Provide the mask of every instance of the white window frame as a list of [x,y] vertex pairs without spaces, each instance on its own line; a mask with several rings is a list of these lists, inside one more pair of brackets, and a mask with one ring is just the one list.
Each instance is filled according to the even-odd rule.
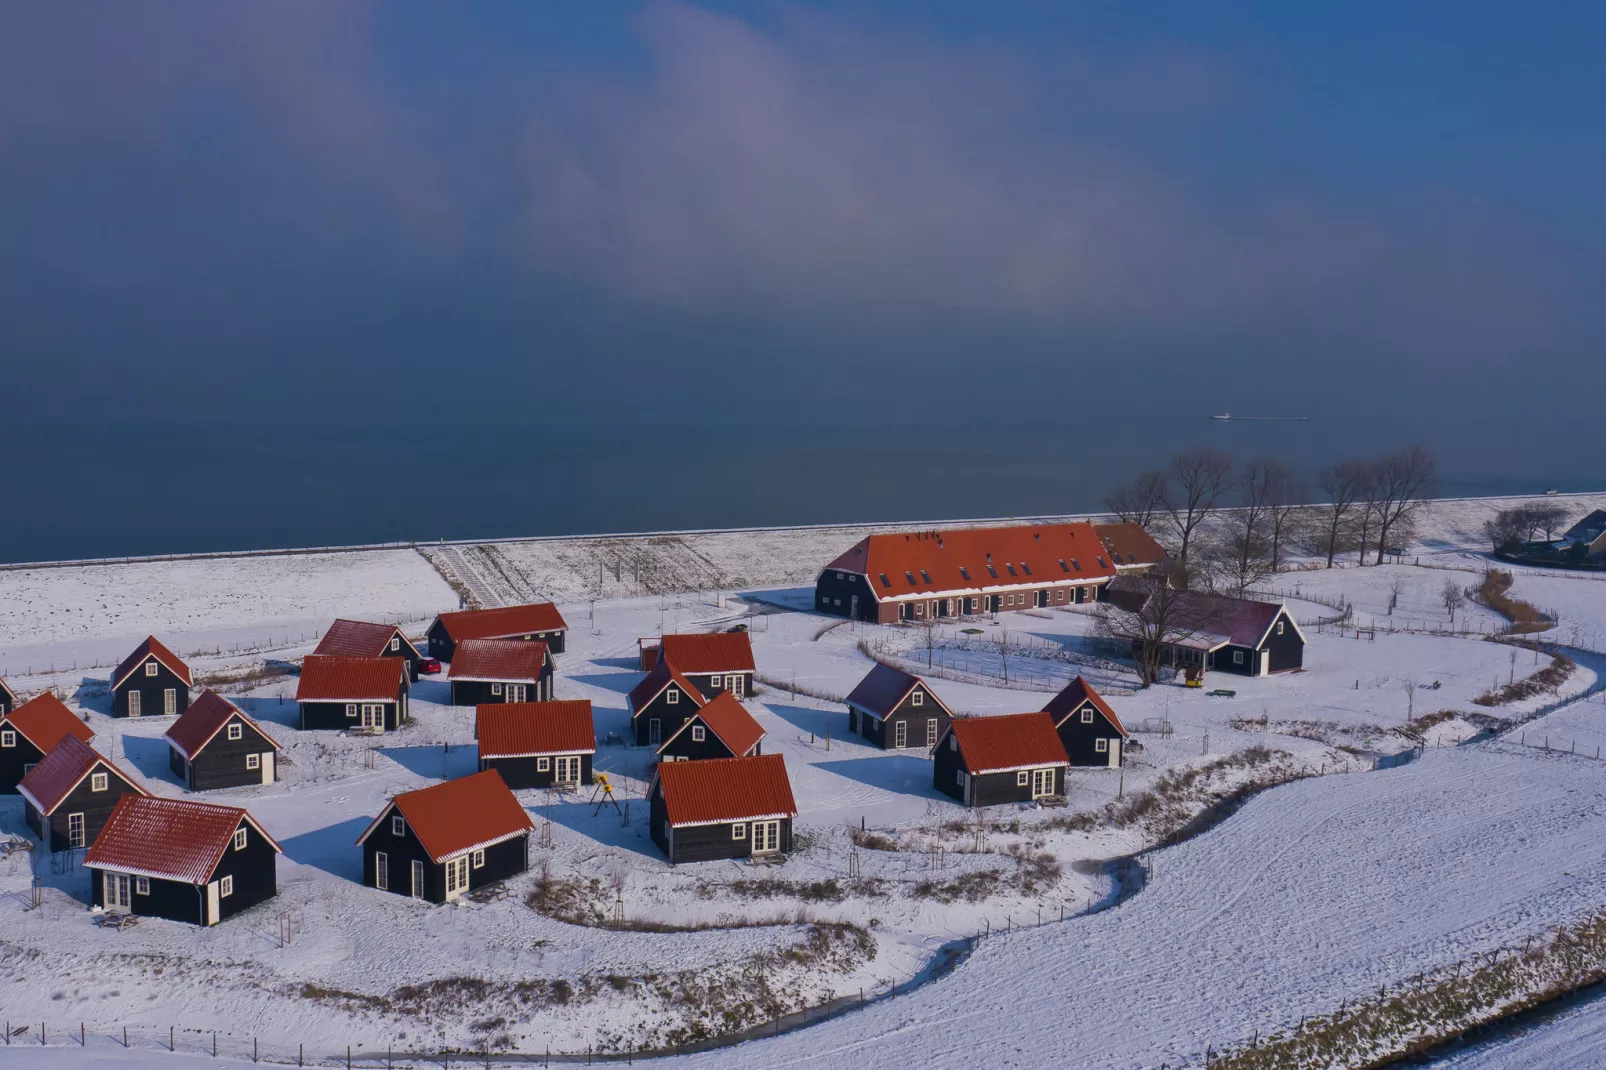
[[666,704],[678,704],[680,699],[680,693],[678,689],[670,688],[666,693]]
[[393,636],[390,641],[389,648],[392,652],[398,652],[400,649],[400,638],[396,636]]
[[232,875],[228,875],[221,878],[219,884],[219,898],[226,898],[232,896],[234,890],[233,885],[234,879]]
[[261,764],[261,755],[254,753],[246,755],[246,761],[245,765],[248,770],[260,770]]
[[723,678],[718,675],[709,676],[709,690],[717,690],[720,688]]
[[172,716],[178,713],[177,689],[173,688],[166,688],[163,694],[163,712],[164,716]]
[[150,895],[150,878],[145,876],[137,876],[135,879],[135,893],[141,895]]
[[388,859],[387,852],[375,851],[375,887],[380,890],[389,890]]
[[476,869],[484,868],[485,862],[485,849],[480,849],[473,852],[471,856],[471,868]]
[[1027,786],[1031,783],[1030,776],[1030,771],[1026,770],[1021,770],[1017,772],[1017,786]]
[[494,695],[502,695],[502,683],[493,682],[490,686],[490,693]]
[[956,770],[956,782],[961,789],[965,787],[967,778],[965,770],[961,769]]
[[159,664],[154,660],[149,660],[145,663],[144,670],[144,675],[148,677],[154,677],[158,675],[159,671]]
[[1108,753],[1108,749],[1109,739],[1101,737],[1095,740],[1095,751],[1098,753]]
[[85,818],[83,813],[68,814],[68,839],[70,848],[81,848],[86,845]]
[[132,718],[137,718],[142,716],[142,693],[136,689],[130,689],[127,693],[126,703],[128,716]]
[[233,849],[237,851],[244,850],[248,846],[249,840],[248,829],[241,827],[236,829],[233,835]]
[[551,768],[551,757],[540,756],[536,758],[536,770],[539,772],[549,772]]
[[105,772],[96,772],[91,775],[90,782],[91,792],[104,792],[108,790],[109,786],[109,775]]
[[923,706],[924,693],[917,689],[913,693],[911,697],[911,706]]
[[469,875],[468,858],[464,855],[446,861],[445,867],[446,897],[451,898],[469,889]]
[[1086,706],[1081,712],[1081,722],[1085,724],[1091,724],[1094,720],[1094,709],[1090,706]]
[[231,741],[237,741],[243,739],[243,726],[237,722],[228,725],[226,731],[226,738]]
[[391,824],[391,832],[393,836],[402,837],[406,836],[406,823],[404,817],[399,814],[393,814]]
[[694,725],[691,730],[691,737],[693,742],[706,742],[706,729],[700,725]]
[[354,703],[347,703],[345,707],[345,717],[355,719],[358,715],[358,704]]
[[732,828],[732,840],[745,840],[747,837],[747,827],[746,823],[733,823]]
[[0,747],[9,748],[15,747],[17,735],[15,731],[9,730],[0,731]]
[[1276,623],[1275,634],[1280,636],[1284,634],[1284,622],[1280,620]]
[[1241,650],[1233,650],[1233,663],[1236,665],[1242,665],[1244,662],[1244,652]]

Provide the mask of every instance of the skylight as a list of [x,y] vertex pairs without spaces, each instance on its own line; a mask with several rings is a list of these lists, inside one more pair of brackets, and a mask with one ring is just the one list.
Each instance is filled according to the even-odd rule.
[[1066,563],[1065,559],[1059,559],[1058,563],[1063,571],[1068,572],[1069,568]]
[[925,568],[919,571],[923,581],[928,584],[932,582],[928,572]]
[[884,587],[890,588],[891,584],[887,574],[881,573],[879,576],[880,581]]
[[914,585],[916,581],[915,580],[912,572],[906,570],[905,574],[907,582],[911,585]]
[[959,571],[963,579],[968,582],[971,578],[966,567],[964,566],[960,566]]

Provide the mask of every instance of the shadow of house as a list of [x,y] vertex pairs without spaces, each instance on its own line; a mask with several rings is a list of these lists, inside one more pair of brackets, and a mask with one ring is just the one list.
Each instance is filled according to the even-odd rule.
[[478,772],[477,749],[473,744],[454,744],[430,745],[403,747],[377,747],[380,754],[418,776],[449,781]]
[[616,668],[628,670],[632,672],[639,672],[640,659],[638,654],[637,656],[590,659],[589,664],[603,668]]
[[147,737],[124,735],[121,739],[123,758],[146,780],[156,780],[184,787],[183,781],[172,772],[169,759],[170,747],[165,737]]
[[649,809],[646,801],[638,798],[631,800],[620,799],[620,807],[628,809],[630,824],[625,825],[619,812],[607,804],[593,816],[597,804],[587,802],[589,792],[549,805],[531,806],[530,811],[539,831],[540,823],[549,817],[553,823],[605,846],[619,848],[661,862],[661,855],[650,837]]
[[[621,694],[628,694],[641,680],[639,673],[598,673],[568,676],[570,680]],[[636,659],[626,659],[633,665]]]
[[763,707],[804,734],[812,733],[818,738],[830,733],[834,740],[853,737],[848,733],[846,713],[838,710],[824,710],[770,702],[766,702]]
[[300,719],[299,706],[290,698],[282,702],[276,697],[238,697],[230,700],[255,721],[276,724],[289,728],[298,729]]
[[334,876],[361,884],[363,879],[363,851],[353,843],[370,823],[370,818],[354,817],[338,823],[280,841],[285,856],[297,863],[319,869]]
[[865,784],[891,792],[929,798],[942,798],[941,794],[934,789],[932,782],[932,761],[905,754],[891,755],[815,763],[814,767]]
[[106,679],[83,677],[72,695],[73,702],[80,707],[110,716],[113,711],[113,700]]

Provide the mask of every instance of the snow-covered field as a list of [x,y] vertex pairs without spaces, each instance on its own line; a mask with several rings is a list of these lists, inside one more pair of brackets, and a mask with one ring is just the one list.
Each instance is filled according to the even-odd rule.
[[[120,934],[92,926],[84,874],[39,860],[46,906],[24,912],[29,860],[0,861],[0,1013],[16,1021],[86,1022],[105,1039],[127,1024],[149,1044],[171,1024],[196,1041],[216,1028],[235,1059],[254,1036],[276,1053],[430,1047],[584,1050],[588,1044],[663,1043],[674,1027],[709,1021],[686,984],[772,985],[784,1003],[877,995],[928,970],[945,944],[999,928],[947,977],[758,1046],[687,1057],[700,1063],[957,1065],[983,1047],[1006,1066],[1160,1066],[1330,1008],[1338,1000],[1576,917],[1600,900],[1606,768],[1592,748],[1606,741],[1606,710],[1594,688],[1606,659],[1583,657],[1562,695],[1585,696],[1490,742],[1455,748],[1486,716],[1515,717],[1558,697],[1487,710],[1471,699],[1535,668],[1533,656],[1470,636],[1445,635],[1444,581],[1475,574],[1407,565],[1284,573],[1266,586],[1286,593],[1310,640],[1303,673],[1262,680],[1213,677],[1232,699],[1165,684],[1143,692],[1099,650],[1087,610],[1014,613],[944,629],[930,653],[914,629],[839,624],[800,610],[795,589],[857,533],[670,538],[651,561],[682,560],[678,583],[701,584],[691,559],[707,562],[709,591],[631,596],[633,558],[582,557],[601,543],[501,543],[492,557],[455,549],[443,571],[512,597],[549,582],[571,624],[570,651],[559,659],[558,697],[593,700],[599,740],[624,732],[638,636],[749,624],[764,689],[747,704],[787,762],[800,806],[800,848],[780,867],[667,866],[645,835],[646,751],[604,742],[596,764],[625,785],[630,821],[581,799],[523,795],[550,835],[508,900],[438,909],[360,887],[355,837],[389,795],[472,770],[471,712],[450,707],[440,679],[414,689],[414,725],[380,741],[298,732],[283,680],[233,696],[289,746],[280,784],[207,795],[246,806],[284,845],[278,899],[210,931],[153,920]],[[114,661],[149,630],[183,650],[223,648],[199,663],[210,671],[303,655],[335,615],[420,624],[459,596],[418,552],[385,552],[0,571],[0,662],[21,691],[54,687],[87,712],[99,746],[163,795],[184,793],[167,772],[163,719],[116,723],[105,715],[104,671],[70,670],[71,661]],[[1124,771],[1074,770],[1067,809],[997,808],[979,836],[963,810],[935,792],[923,754],[880,752],[845,739],[843,696],[872,664],[865,649],[929,676],[950,707],[977,715],[1037,709],[1069,673],[1087,673],[1143,744]],[[1155,855],[1147,887],[1118,908],[1085,915],[1114,891],[1102,862],[1149,847],[1157,826],[1102,817],[1105,807],[1207,767],[1218,795],[1251,776],[1314,775],[1264,793],[1218,827]],[[1521,573],[1512,594],[1558,612],[1568,641],[1606,633],[1606,589],[1592,579]],[[1475,565],[1476,527],[1500,503],[1444,503],[1423,526],[1424,563]],[[819,960],[775,955],[810,940],[814,921],[861,925],[872,943]],[[566,922],[534,911],[523,899],[543,871],[568,892]],[[1310,625],[1345,600],[1376,635]],[[1422,744],[1425,756],[1398,769],[1372,773],[1370,757]],[[1581,758],[1532,747],[1534,733],[1575,741]],[[20,805],[0,801],[0,834],[22,832]],[[77,1057],[135,1060],[140,1049],[100,1051],[93,1036]],[[25,1037],[3,1057],[59,1058]],[[598,925],[618,911],[635,927],[697,931],[635,931]],[[613,597],[590,599],[599,563]],[[1497,618],[1469,605],[1457,625]],[[1221,764],[1263,746],[1279,756]],[[277,938],[285,916],[296,934],[287,948]],[[457,977],[487,985],[463,999]],[[860,826],[884,838],[856,846]]]

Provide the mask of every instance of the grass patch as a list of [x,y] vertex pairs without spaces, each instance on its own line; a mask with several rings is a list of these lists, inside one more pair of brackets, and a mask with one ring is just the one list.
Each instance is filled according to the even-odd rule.
[[1487,571],[1478,587],[1473,590],[1473,598],[1498,613],[1509,621],[1508,634],[1531,634],[1546,631],[1554,626],[1554,622],[1531,604],[1510,597],[1508,593],[1514,582],[1512,572],[1492,568]]
[[866,849],[890,852],[901,851],[901,846],[895,838],[879,831],[853,828],[850,831],[850,839],[855,846]]
[[1473,703],[1487,707],[1499,706],[1545,694],[1554,694],[1576,669],[1576,664],[1564,654],[1554,654],[1550,665],[1526,677],[1473,698]]
[[1142,827],[1151,839],[1162,843],[1181,834],[1209,808],[1232,797],[1242,797],[1300,776],[1288,752],[1257,745],[1190,768],[1169,771],[1156,780],[1153,787],[1098,809],[1049,819],[1044,827],[1067,831],[1090,831],[1105,827]]

